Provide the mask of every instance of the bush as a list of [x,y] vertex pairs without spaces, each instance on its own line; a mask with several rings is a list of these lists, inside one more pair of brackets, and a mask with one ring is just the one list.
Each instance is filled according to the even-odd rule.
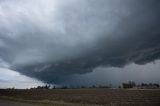
[[122,84],[123,88],[132,88],[136,86],[136,83],[132,81],[127,82],[129,83],[124,83]]

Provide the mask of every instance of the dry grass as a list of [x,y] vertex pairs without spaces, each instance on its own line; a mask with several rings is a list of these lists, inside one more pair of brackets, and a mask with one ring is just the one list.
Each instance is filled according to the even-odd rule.
[[101,89],[55,89],[53,90],[0,90],[0,96],[4,96],[11,97],[14,99],[16,98],[16,100],[18,99],[22,101],[27,101],[46,104],[56,104],[56,106],[100,106],[104,105],[109,106],[160,106],[160,90],[123,90]]
[[102,106],[100,105],[95,105],[91,104],[93,105],[89,104],[82,104],[78,103],[80,104],[76,103],[67,103],[63,101],[58,101],[44,100],[28,100],[17,98],[4,96],[0,96],[0,99],[12,101],[21,102],[29,103],[40,104],[51,106]]

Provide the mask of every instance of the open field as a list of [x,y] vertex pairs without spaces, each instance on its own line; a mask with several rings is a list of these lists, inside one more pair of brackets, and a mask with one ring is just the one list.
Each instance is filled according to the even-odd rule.
[[0,100],[0,106],[45,106],[43,105],[38,104],[26,103],[18,102],[5,100]]
[[80,104],[74,103],[66,103],[62,101],[56,101],[42,100],[27,100],[14,98],[8,97],[0,97],[0,106],[103,106],[101,105],[86,104],[82,104],[78,103]]
[[[48,101],[52,104],[50,101],[57,101],[66,103],[81,104],[99,105],[116,106],[160,106],[160,90],[134,90],[116,89],[56,89],[50,90],[44,89],[40,90],[37,89],[33,90],[0,90],[0,97],[4,99],[4,97],[10,97],[15,99],[16,100],[20,99],[19,100],[38,101]],[[68,106],[66,105],[68,104],[64,105],[62,106]]]

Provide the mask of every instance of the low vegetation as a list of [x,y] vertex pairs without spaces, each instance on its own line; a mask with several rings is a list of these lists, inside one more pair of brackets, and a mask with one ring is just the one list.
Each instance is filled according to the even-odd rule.
[[[94,105],[99,105],[104,106],[102,105],[109,106],[160,106],[160,90],[158,89],[143,90],[143,89],[138,90],[132,89],[108,89],[102,88],[104,89],[98,88],[93,88],[95,89],[89,88],[81,89],[30,89],[26,90],[8,89],[1,89],[0,92],[0,97],[11,97],[17,100],[33,101],[33,102],[38,101],[43,101],[51,103],[60,103],[58,102],[65,104],[76,104],[75,106],[79,104],[81,104],[80,106],[85,104],[93,106]],[[63,105],[66,106],[68,105]]]
[[132,81],[130,81],[126,83],[122,83],[122,85],[117,88],[112,88],[112,85],[107,85],[79,86],[75,87],[63,86],[59,87],[48,85],[43,86],[39,86],[34,88],[22,90],[23,89],[16,89],[12,88],[6,89],[0,89],[0,99],[6,99],[19,101],[36,103],[49,104],[55,106],[92,106],[96,105],[104,106],[102,105],[109,106],[160,106],[160,85],[155,83],[151,83],[147,84],[146,83],[138,84]]
[[[103,88],[114,89],[111,84],[109,85],[99,85],[85,86],[57,86],[59,87],[55,86],[48,85],[33,87],[35,88],[29,88],[32,89],[81,89],[92,88],[90,89],[97,88]],[[160,89],[160,85],[157,83],[145,83],[137,84],[133,81],[128,81],[130,82],[122,83],[122,85],[118,86],[118,88],[129,89],[127,88],[142,89]],[[10,89],[15,89],[13,88],[7,88]]]

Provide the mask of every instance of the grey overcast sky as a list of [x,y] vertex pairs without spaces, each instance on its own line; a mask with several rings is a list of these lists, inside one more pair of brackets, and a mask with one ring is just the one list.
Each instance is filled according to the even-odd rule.
[[103,84],[110,83],[117,86],[119,83],[131,80],[135,81],[139,83],[144,82],[155,82],[160,83],[160,59],[160,4],[160,0],[0,0],[0,88],[10,87],[15,85],[18,88],[36,86],[46,83],[64,85],[78,85]]

